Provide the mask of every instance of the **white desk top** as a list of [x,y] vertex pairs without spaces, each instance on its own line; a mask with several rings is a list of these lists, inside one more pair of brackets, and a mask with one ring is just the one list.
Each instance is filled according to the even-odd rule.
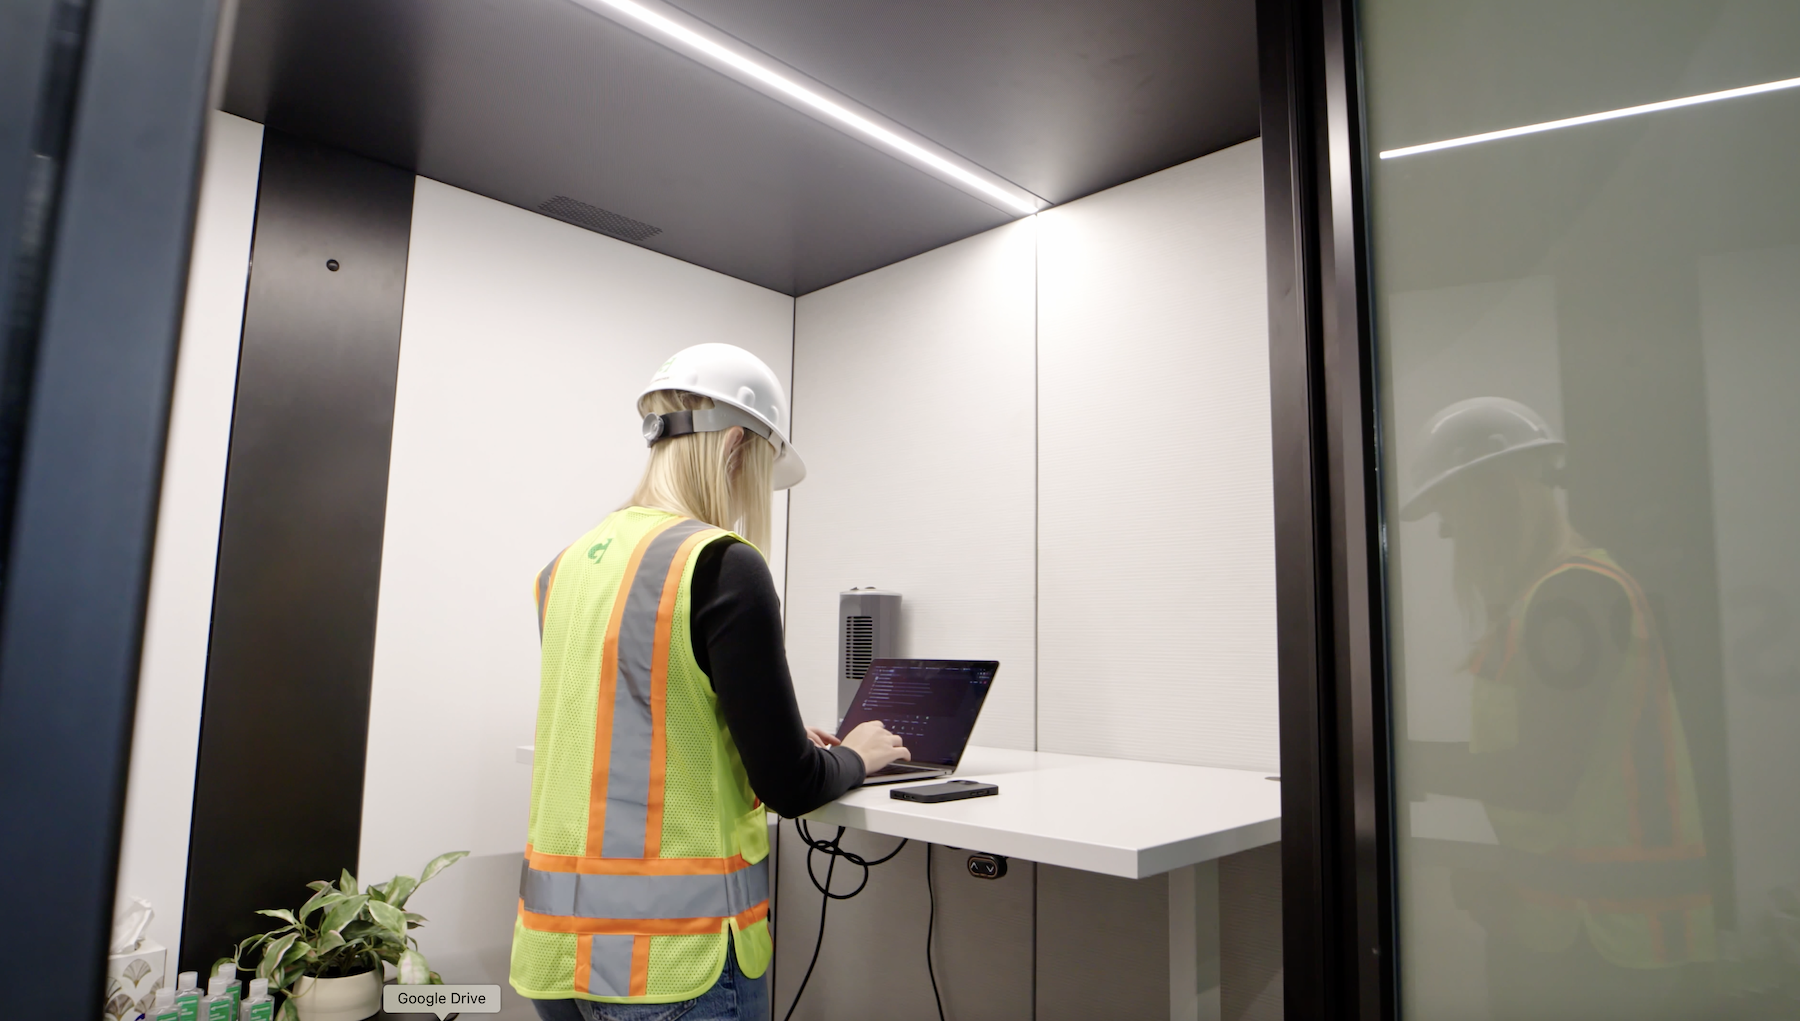
[[[894,800],[888,792],[902,784],[860,788],[804,817],[812,824],[851,828],[1129,878],[1143,878],[1280,840],[1280,785],[1261,772],[970,746],[955,777],[998,783],[997,796],[931,804]],[[532,748],[519,747],[517,761],[531,763]]]
[[836,825],[1129,878],[1142,878],[1280,840],[1280,783],[1268,780],[1269,773],[971,746],[955,777],[997,783],[1001,792],[996,796],[928,804],[891,799],[893,785],[861,788],[806,816],[818,838],[820,825]]

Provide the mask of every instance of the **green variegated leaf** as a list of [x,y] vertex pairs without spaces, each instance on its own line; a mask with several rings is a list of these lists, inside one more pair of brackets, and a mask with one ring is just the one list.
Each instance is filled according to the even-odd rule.
[[337,890],[328,884],[324,884],[323,888],[307,901],[300,910],[299,917],[303,919],[309,917],[315,910],[326,908],[345,899],[347,895]]
[[265,944],[273,937],[288,930],[284,929],[274,933],[265,933],[246,938],[237,945],[236,960],[241,961],[252,959],[252,954]]
[[324,934],[314,947],[314,955],[322,955],[345,945],[346,941],[339,931],[329,931]]
[[281,1005],[276,1015],[275,1021],[300,1021],[297,1007],[292,999],[286,999]]
[[434,971],[430,973],[429,984],[436,985],[444,984],[441,975]]
[[264,909],[256,911],[256,913],[283,920],[296,927],[300,924],[299,921],[292,912],[286,909]]
[[355,920],[368,902],[368,898],[362,895],[346,897],[328,910],[320,924],[320,929],[324,931],[334,931],[343,929],[347,924]]
[[328,881],[314,881],[306,884],[308,888],[317,891],[321,891],[331,889],[333,884]]
[[397,932],[402,932],[406,929],[405,914],[400,908],[388,903],[377,900],[370,900],[366,905],[371,918],[377,923],[387,929]]
[[298,938],[298,932],[291,932],[279,937],[265,946],[256,973],[260,978],[270,978],[276,970],[282,966],[285,955]]
[[426,958],[417,951],[409,949],[401,955],[398,964],[398,983],[404,985],[417,985],[430,984],[431,972]]
[[387,884],[387,894],[384,899],[389,903],[399,907],[404,907],[409,897],[419,884],[419,880],[409,876],[397,876]]
[[303,962],[314,956],[312,946],[305,941],[297,940],[284,952],[281,964],[284,966]]
[[381,931],[381,927],[370,919],[358,918],[358,919],[342,927],[341,932],[345,940],[352,941],[359,939],[371,938]]
[[356,895],[358,891],[358,887],[356,879],[347,869],[343,869],[338,884],[339,889],[344,893],[350,895]]
[[425,916],[411,912],[406,912],[405,917],[408,924],[408,928],[416,928],[421,926],[428,920]]
[[469,851],[458,851],[442,854],[433,859],[423,870],[419,879],[419,886],[431,879],[445,868],[467,856]]

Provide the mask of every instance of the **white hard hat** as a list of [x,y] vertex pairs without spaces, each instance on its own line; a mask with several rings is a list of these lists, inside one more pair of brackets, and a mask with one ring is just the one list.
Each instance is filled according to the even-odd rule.
[[1425,426],[1412,474],[1419,484],[1401,508],[1401,520],[1418,520],[1434,510],[1428,497],[1444,483],[1478,465],[1531,450],[1554,454],[1565,446],[1538,412],[1520,402],[1498,397],[1477,397],[1451,404],[1434,415]]
[[761,360],[744,349],[725,343],[706,343],[682,349],[660,366],[639,396],[662,390],[683,391],[709,397],[716,403],[712,409],[645,415],[644,434],[647,444],[687,433],[721,431],[738,425],[766,438],[776,450],[772,481],[775,490],[787,489],[803,480],[806,472],[803,461],[789,441],[790,414],[787,396],[775,373]]

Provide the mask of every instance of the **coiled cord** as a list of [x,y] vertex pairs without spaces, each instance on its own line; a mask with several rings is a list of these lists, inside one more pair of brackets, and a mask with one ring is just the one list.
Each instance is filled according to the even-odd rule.
[[[859,895],[868,884],[870,868],[891,861],[909,843],[905,839],[885,856],[871,860],[841,847],[841,840],[847,829],[839,825],[835,835],[828,840],[814,839],[804,819],[794,819],[796,832],[808,848],[806,865],[809,879],[822,896],[818,933],[809,965],[783,1021],[790,1021],[813,972],[821,951],[828,907],[832,900],[846,900]],[[833,893],[830,888],[836,863],[840,858],[863,869],[861,880],[854,890],[845,893]],[[815,871],[813,857],[814,853],[824,853],[829,859],[826,877],[822,884]],[[940,1019],[943,1014],[939,1005]]]

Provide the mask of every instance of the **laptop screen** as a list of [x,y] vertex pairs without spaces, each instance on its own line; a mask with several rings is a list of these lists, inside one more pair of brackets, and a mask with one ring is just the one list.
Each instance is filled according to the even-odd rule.
[[904,740],[911,762],[956,767],[965,748],[999,664],[993,661],[875,659],[870,663],[855,698],[838,731],[840,737],[865,721],[878,720]]

